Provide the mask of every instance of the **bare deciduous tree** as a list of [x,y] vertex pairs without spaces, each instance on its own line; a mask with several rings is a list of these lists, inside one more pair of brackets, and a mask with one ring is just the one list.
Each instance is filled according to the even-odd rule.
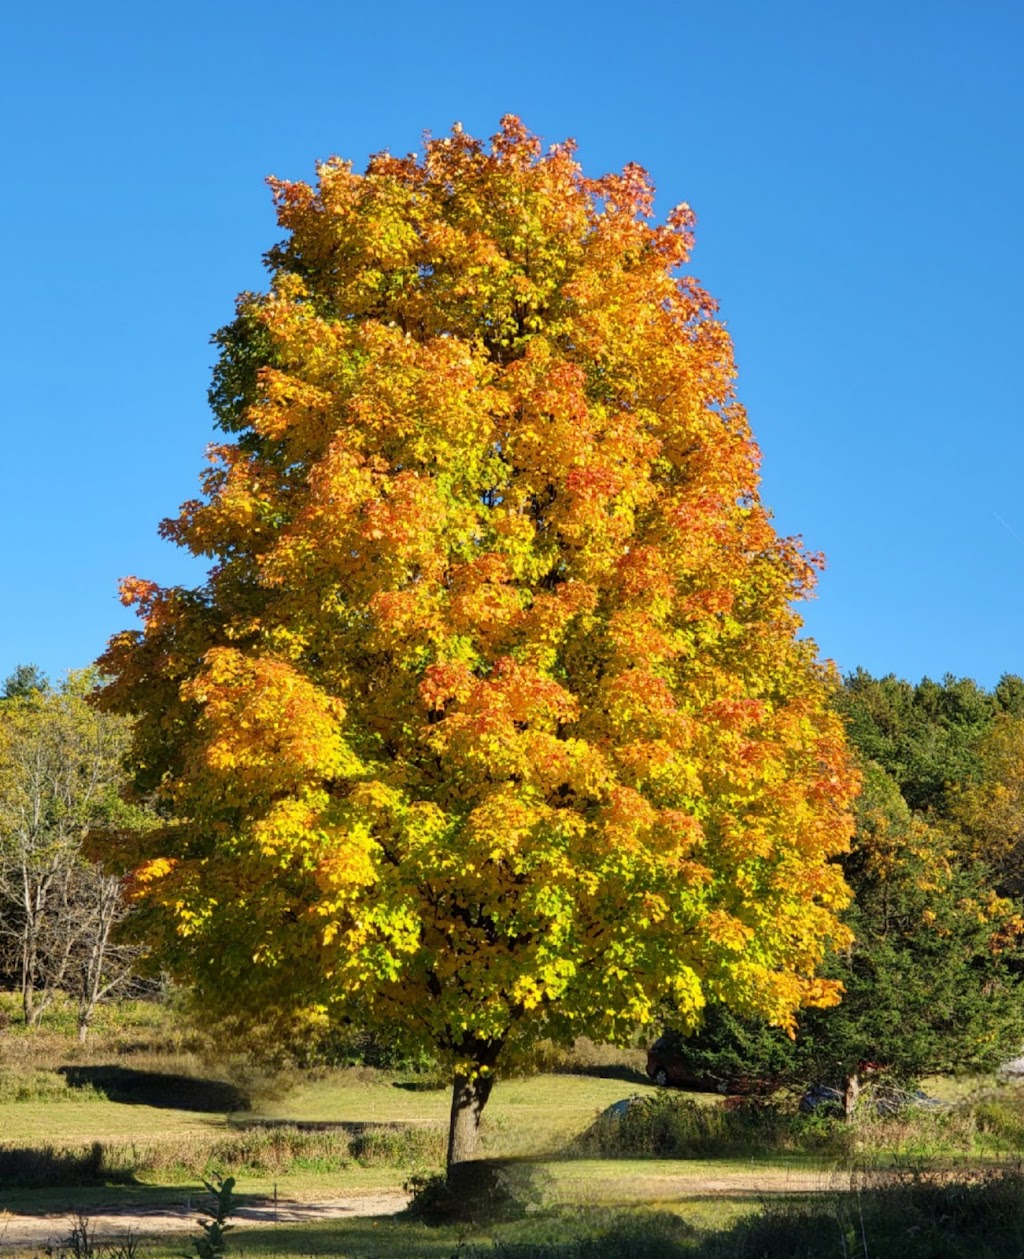
[[26,1024],[35,1026],[61,990],[76,992],[79,1005],[79,1035],[84,1041],[96,1003],[126,979],[133,948],[112,943],[113,929],[127,911],[119,881],[89,861],[82,852],[83,840],[90,829],[117,824],[127,808],[118,796],[127,737],[126,722],[95,710],[86,699],[95,679],[88,673],[72,674],[61,687],[17,685],[26,670],[9,680],[0,708],[0,934],[7,940],[19,981]]

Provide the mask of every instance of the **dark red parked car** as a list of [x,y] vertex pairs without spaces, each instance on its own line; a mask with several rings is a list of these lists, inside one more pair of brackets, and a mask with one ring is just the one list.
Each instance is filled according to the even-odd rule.
[[673,1084],[692,1089],[710,1091],[726,1091],[726,1082],[710,1075],[695,1072],[682,1051],[680,1037],[671,1033],[665,1033],[648,1048],[646,1072],[654,1083],[662,1087]]

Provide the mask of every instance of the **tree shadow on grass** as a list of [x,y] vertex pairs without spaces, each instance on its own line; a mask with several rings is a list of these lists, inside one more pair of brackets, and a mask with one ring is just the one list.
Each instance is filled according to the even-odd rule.
[[92,1088],[111,1101],[132,1105],[146,1105],[158,1108],[220,1114],[250,1109],[250,1100],[242,1090],[228,1082],[166,1073],[139,1071],[125,1067],[104,1065],[100,1066],[68,1066],[59,1068],[71,1088]]
[[[211,1202],[211,1197],[197,1177],[193,1181],[159,1186],[136,1180],[121,1181],[100,1169],[95,1183],[83,1184],[82,1172],[96,1173],[95,1166],[84,1168],[80,1162],[73,1170],[65,1159],[36,1163],[36,1170],[51,1177],[49,1184],[3,1184],[3,1209],[16,1215],[54,1221],[54,1232],[60,1232],[69,1215],[80,1214],[90,1218],[101,1216],[110,1221],[122,1220],[124,1226],[138,1232],[157,1233],[169,1231],[164,1216],[173,1216],[190,1225]],[[265,1194],[236,1192],[234,1198],[239,1227],[274,1228],[275,1202]],[[0,1215],[0,1255],[8,1254],[10,1238],[4,1235],[4,1219]],[[287,1221],[291,1204],[282,1199],[281,1219]],[[35,1150],[10,1151],[15,1156],[38,1154]],[[314,1218],[313,1225],[320,1226],[321,1222]],[[38,1246],[31,1253],[40,1254]]]

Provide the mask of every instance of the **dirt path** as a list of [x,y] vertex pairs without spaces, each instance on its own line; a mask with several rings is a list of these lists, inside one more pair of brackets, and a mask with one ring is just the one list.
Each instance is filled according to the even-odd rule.
[[[712,1174],[680,1174],[669,1172],[642,1172],[630,1175],[629,1184],[631,1196],[635,1193],[637,1200],[664,1202],[716,1196],[739,1198],[796,1194],[832,1194],[849,1191],[852,1186],[850,1170],[823,1171],[784,1169],[754,1169],[749,1171],[724,1171]],[[858,1186],[863,1187],[866,1182],[865,1174],[858,1174]]]
[[[409,1197],[401,1191],[381,1191],[376,1193],[321,1201],[301,1202],[284,1200],[239,1206],[232,1218],[240,1226],[247,1223],[263,1225],[305,1223],[313,1225],[326,1220],[395,1214],[406,1206]],[[140,1237],[196,1231],[199,1212],[195,1205],[171,1209],[158,1207],[150,1209],[133,1204],[120,1212],[106,1208],[96,1213],[87,1213],[88,1226],[98,1240],[122,1238],[129,1232]],[[59,1243],[68,1236],[74,1220],[68,1213],[40,1216],[16,1214],[0,1211],[0,1252]]]
[[[712,1196],[757,1198],[762,1195],[827,1193],[845,1192],[851,1188],[851,1173],[781,1169],[752,1169],[707,1175],[651,1171],[629,1176],[630,1201],[670,1202]],[[366,1194],[308,1202],[286,1200],[250,1203],[239,1207],[232,1218],[239,1224],[309,1224],[338,1219],[396,1214],[407,1205],[408,1196],[400,1191],[386,1190]],[[146,1208],[133,1203],[119,1212],[108,1208],[86,1215],[97,1240],[123,1238],[130,1231],[140,1237],[196,1231],[197,1207],[184,1205],[174,1210],[163,1207]],[[74,1218],[68,1213],[39,1216],[0,1212],[0,1253],[60,1243],[69,1234]],[[612,1186],[601,1177],[593,1182],[598,1200],[613,1203],[616,1196]]]

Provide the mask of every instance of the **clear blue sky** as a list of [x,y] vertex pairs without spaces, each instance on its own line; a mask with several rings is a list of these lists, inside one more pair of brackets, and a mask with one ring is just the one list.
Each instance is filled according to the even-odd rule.
[[737,345],[741,394],[764,452],[764,494],[781,527],[827,553],[829,569],[805,618],[824,656],[878,673],[971,675],[990,685],[1005,671],[1024,673],[1024,435],[1021,381],[1024,337],[1024,6],[1012,0],[607,2],[377,4],[196,0],[157,4],[43,2],[9,6],[0,47],[0,115],[4,120],[4,298],[0,315],[3,560],[0,679],[19,662],[36,662],[52,674],[88,663],[128,618],[115,599],[120,575],[196,583],[203,571],[156,537],[156,522],[193,494],[210,428],[205,396],[212,353],[207,336],[230,317],[236,292],[264,285],[260,255],[277,237],[263,176],[311,178],[315,161],[337,152],[361,165],[371,151],[416,149],[423,128],[491,134],[501,114],[514,111],[549,142],[573,135],[591,174],[637,160],[653,173],[662,209],[685,198],[699,215],[694,271],[718,298]]

